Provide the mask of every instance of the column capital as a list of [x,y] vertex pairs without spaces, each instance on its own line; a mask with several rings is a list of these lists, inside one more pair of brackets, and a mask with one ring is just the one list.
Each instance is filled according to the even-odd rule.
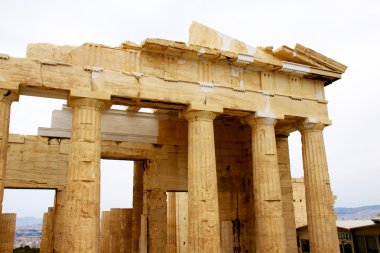
[[183,115],[189,122],[200,121],[213,121],[216,117],[218,114],[214,112],[208,111],[197,111],[193,110],[195,111],[189,111],[184,113]]
[[10,104],[15,101],[18,101],[19,97],[19,94],[13,91],[5,89],[1,89],[0,87],[0,102],[2,102]]
[[244,118],[244,121],[251,126],[256,125],[270,125],[274,126],[277,122],[277,119],[268,117],[258,117],[254,114],[252,114]]
[[310,130],[313,131],[322,131],[326,126],[326,125],[315,120],[311,120],[308,118],[305,119],[296,123],[295,126],[301,133],[304,131]]
[[81,97],[72,97],[74,98],[69,98],[68,102],[68,106],[72,108],[75,108],[85,106],[89,106],[94,107],[102,111],[106,109],[110,108],[110,103],[111,102],[107,101],[93,98]]

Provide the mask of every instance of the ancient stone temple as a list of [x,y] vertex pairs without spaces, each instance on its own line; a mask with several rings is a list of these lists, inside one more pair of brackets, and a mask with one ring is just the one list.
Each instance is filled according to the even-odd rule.
[[[283,46],[275,50],[271,47],[253,47],[200,24],[192,23],[188,44],[160,39],[146,39],[140,45],[126,41],[116,48],[90,43],[77,47],[36,44],[28,45],[27,58],[15,58],[4,54],[0,55],[0,209],[4,188],[41,188],[56,189],[55,205],[46,216],[44,250],[57,253],[78,252],[188,252],[195,253],[242,252],[262,252],[297,253],[296,233],[289,159],[288,135],[295,130],[301,132],[307,216],[311,249],[315,253],[339,253],[339,248],[322,130],[330,124],[324,92],[324,87],[340,79],[345,70],[345,66],[298,43],[294,48]],[[116,209],[100,214],[100,160],[102,159],[134,160],[133,209]],[[53,113],[51,128],[40,128],[37,136],[25,136],[8,134],[11,103],[17,101],[19,95],[67,99],[67,106]],[[126,110],[111,110],[112,105],[125,106]],[[140,108],[152,108],[153,113],[140,112]]]

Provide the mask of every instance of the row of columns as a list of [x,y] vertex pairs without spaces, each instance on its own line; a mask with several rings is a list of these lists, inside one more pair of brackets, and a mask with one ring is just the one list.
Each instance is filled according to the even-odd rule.
[[[189,252],[221,252],[219,214],[216,180],[216,170],[213,125],[216,113],[205,111],[195,111],[185,114],[188,124],[188,194],[189,216]],[[276,120],[271,118],[262,118],[251,115],[246,120],[252,130],[253,183],[255,232],[256,252],[274,252],[278,253],[295,252],[294,241],[290,242],[291,246],[287,247],[286,235],[284,227],[284,221],[280,174],[278,163],[275,132]],[[302,136],[302,147],[307,206],[307,213],[309,228],[311,252],[322,253],[327,252],[338,253],[339,249],[333,204],[322,131],[325,125],[305,121],[300,122],[297,126]]]
[[[100,139],[101,113],[107,106],[107,102],[92,98],[72,98],[69,102],[73,112],[71,146],[68,168],[68,174],[64,204],[60,240],[65,243],[59,243],[56,252],[99,252],[100,202],[100,164],[101,152]],[[189,252],[221,252],[221,246],[218,196],[213,121],[218,114],[210,111],[190,111],[184,114],[188,122],[188,191],[189,219],[188,230]],[[283,207],[274,127],[276,123],[276,119],[250,116],[246,119],[252,130],[253,184],[256,252],[286,252],[286,241],[284,228]],[[307,214],[309,227],[311,250],[316,253],[329,252],[339,252],[334,213],[322,133],[324,125],[305,122],[298,125],[302,138],[302,146],[307,204]],[[0,213],[4,186],[7,142],[9,127],[10,105],[17,97],[14,93],[1,90],[0,105],[0,179]],[[138,216],[131,223],[137,224]],[[135,249],[137,237],[133,243]]]

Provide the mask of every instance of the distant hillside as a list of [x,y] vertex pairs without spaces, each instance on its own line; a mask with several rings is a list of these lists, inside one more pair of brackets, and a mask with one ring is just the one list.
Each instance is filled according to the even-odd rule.
[[349,208],[339,207],[335,208],[338,220],[353,220],[358,219],[356,220],[370,219],[375,218],[380,215],[380,205],[373,205],[369,206],[365,206],[354,208]]
[[29,217],[17,217],[16,220],[16,226],[18,227],[28,225],[42,224],[42,220],[43,221],[41,218]]

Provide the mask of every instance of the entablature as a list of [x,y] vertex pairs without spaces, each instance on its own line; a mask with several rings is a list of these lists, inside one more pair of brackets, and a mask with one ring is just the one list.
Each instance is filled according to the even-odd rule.
[[[0,57],[0,89],[7,84],[16,84],[20,90],[20,94],[68,98],[72,94],[103,94],[111,99],[111,103],[132,106],[182,110],[189,106],[202,104],[213,107],[218,106],[227,113],[240,111],[250,113],[259,111],[270,112],[281,118],[288,116],[295,117],[314,117],[322,122],[329,121],[324,90],[324,86],[340,78],[346,67],[339,63],[301,45],[297,45],[295,49],[283,47],[273,52],[272,47],[258,48],[250,47],[241,42],[215,33],[214,44],[202,44],[204,33],[196,34],[198,29],[209,30],[197,23],[192,30],[191,44],[160,39],[147,39],[140,45],[130,42],[124,42],[120,47],[111,47],[98,44],[86,43],[79,47],[59,46],[48,44],[32,44],[28,46],[27,58]],[[225,46],[227,40],[233,47]]]

